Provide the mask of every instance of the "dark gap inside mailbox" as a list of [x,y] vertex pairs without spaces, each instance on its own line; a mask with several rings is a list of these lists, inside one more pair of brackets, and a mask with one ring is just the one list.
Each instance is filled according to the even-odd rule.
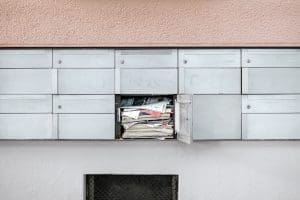
[[176,139],[175,126],[175,105],[176,95],[116,95],[116,132],[115,139],[158,139],[162,140],[167,139]]

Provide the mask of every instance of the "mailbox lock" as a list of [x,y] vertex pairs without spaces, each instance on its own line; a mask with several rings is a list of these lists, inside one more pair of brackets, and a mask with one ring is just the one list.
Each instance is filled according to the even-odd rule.
[[184,64],[188,64],[186,63],[189,61],[185,60],[183,62]]
[[62,62],[62,60],[59,60],[58,63],[61,64]]
[[247,109],[251,109],[251,106],[249,105],[247,105]]
[[58,109],[61,109],[63,107],[60,105],[58,105]]
[[123,60],[121,60],[121,64],[124,64],[126,62]]
[[251,63],[251,60],[249,59],[247,59],[247,63]]

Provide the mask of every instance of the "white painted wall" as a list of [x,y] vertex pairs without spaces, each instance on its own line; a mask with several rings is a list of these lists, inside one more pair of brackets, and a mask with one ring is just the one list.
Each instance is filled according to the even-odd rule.
[[154,141],[98,142],[73,142],[33,141],[29,142],[1,141],[0,146],[0,200],[83,200],[83,174],[90,173],[169,173],[179,174],[180,184],[180,200],[300,200],[300,141],[250,141],[197,142],[191,145],[184,145],[174,141],[162,142]]

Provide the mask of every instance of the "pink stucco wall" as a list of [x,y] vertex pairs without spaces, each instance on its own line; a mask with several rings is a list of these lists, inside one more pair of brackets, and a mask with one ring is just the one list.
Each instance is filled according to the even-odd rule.
[[0,0],[0,47],[21,46],[152,46],[300,46],[300,0]]

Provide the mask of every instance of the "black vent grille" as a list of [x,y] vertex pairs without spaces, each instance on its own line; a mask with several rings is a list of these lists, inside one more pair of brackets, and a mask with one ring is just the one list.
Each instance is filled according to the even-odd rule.
[[86,175],[86,200],[178,200],[178,175]]

